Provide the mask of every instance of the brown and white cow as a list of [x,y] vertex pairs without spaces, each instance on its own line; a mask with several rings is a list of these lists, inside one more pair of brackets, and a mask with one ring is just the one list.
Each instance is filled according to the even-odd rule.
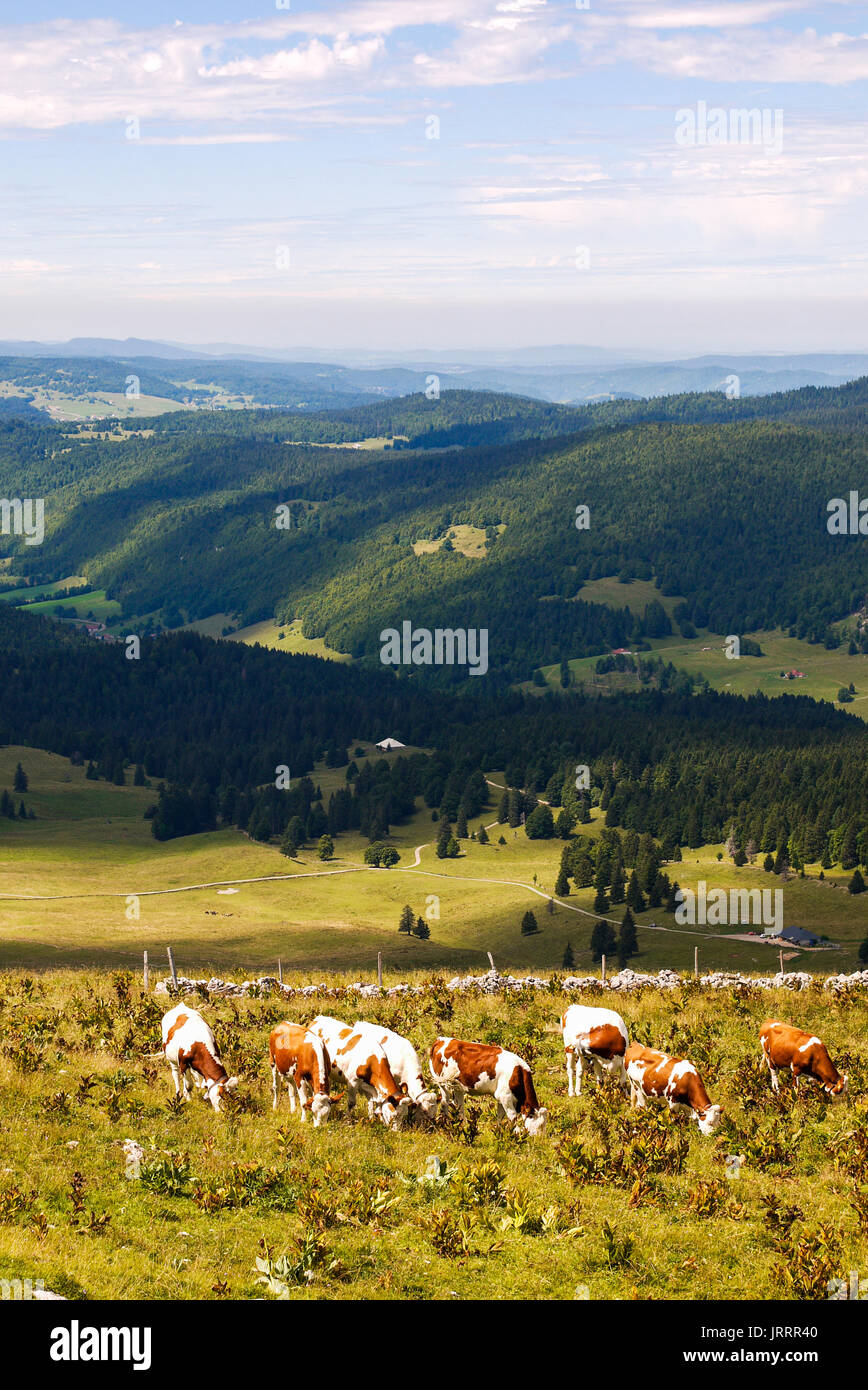
[[518,1055],[495,1044],[472,1042],[442,1036],[433,1043],[430,1056],[431,1073],[439,1088],[444,1106],[457,1111],[459,1118],[463,1115],[465,1097],[468,1093],[495,1095],[498,1116],[507,1118],[515,1125],[521,1118],[529,1135],[539,1135],[545,1132],[549,1111],[539,1105],[529,1065]]
[[408,1039],[385,1027],[357,1020],[353,1025],[353,1032],[378,1044],[383,1050],[394,1078],[403,1093],[409,1096],[412,1103],[411,1116],[430,1121],[436,1120],[439,1104],[438,1093],[426,1088],[422,1072],[422,1065],[417,1052]]
[[350,1113],[354,1110],[357,1094],[366,1095],[373,1103],[373,1110],[389,1128],[400,1129],[405,1124],[412,1102],[401,1090],[392,1074],[385,1052],[377,1042],[339,1020],[330,1016],[318,1015],[308,1028],[322,1040],[330,1057],[332,1071],[347,1082],[347,1108]]
[[202,1086],[215,1111],[220,1111],[220,1097],[237,1086],[237,1077],[229,1077],[222,1063],[212,1030],[196,1009],[182,1003],[170,1010],[164,1015],[161,1026],[163,1049],[170,1066],[176,1094],[187,1100],[191,1092],[191,1082]]
[[270,1034],[269,1053],[272,1074],[273,1108],[278,1106],[278,1076],[286,1081],[291,1113],[295,1112],[297,1100],[301,1106],[301,1121],[305,1122],[310,1111],[314,1127],[318,1127],[329,1119],[334,1099],[329,1093],[331,1065],[325,1045],[319,1036],[300,1026],[287,1021],[277,1025]]
[[778,1071],[788,1067],[795,1081],[804,1076],[820,1085],[826,1094],[836,1100],[842,1099],[848,1091],[848,1078],[837,1071],[829,1056],[827,1049],[817,1036],[776,1020],[769,1019],[762,1024],[759,1036],[764,1056],[770,1072],[773,1090],[779,1091]]
[[626,1070],[631,1090],[631,1104],[643,1109],[647,1098],[666,1102],[673,1112],[683,1108],[689,1110],[696,1121],[702,1134],[710,1137],[719,1127],[723,1113],[721,1105],[712,1104],[695,1066],[687,1060],[674,1057],[634,1042],[628,1048],[625,1056]]
[[612,1076],[626,1092],[629,1086],[625,1070],[624,1058],[629,1042],[628,1028],[621,1016],[612,1010],[572,1004],[564,1013],[560,1022],[565,1051],[569,1096],[580,1096],[582,1077],[585,1069],[599,1081],[607,1074]]

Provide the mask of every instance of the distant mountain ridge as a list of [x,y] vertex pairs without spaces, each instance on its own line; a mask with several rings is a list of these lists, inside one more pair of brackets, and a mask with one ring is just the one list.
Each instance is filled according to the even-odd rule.
[[[174,362],[193,368],[193,376],[201,383],[214,378],[218,368],[226,390],[243,390],[259,404],[318,409],[323,403],[320,397],[340,389],[346,406],[366,396],[394,397],[426,389],[506,392],[566,406],[607,399],[647,398],[717,390],[739,396],[765,395],[807,386],[835,386],[868,374],[868,353],[707,354],[693,358],[667,358],[658,353],[636,353],[580,345],[463,351],[422,350],[387,352],[370,350],[259,349],[225,344],[187,345],[139,339],[75,338],[66,343],[0,342],[0,357],[19,360],[116,362],[143,362],[155,367]],[[274,383],[309,383],[317,399],[311,404],[274,391]]]

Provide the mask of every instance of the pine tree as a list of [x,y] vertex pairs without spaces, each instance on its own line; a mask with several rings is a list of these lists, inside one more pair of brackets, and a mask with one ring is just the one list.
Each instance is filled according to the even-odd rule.
[[446,857],[451,858],[459,857],[461,852],[459,843],[455,837],[451,835],[447,843],[446,850]]
[[139,787],[147,785],[143,765],[138,762],[135,766],[133,785]]
[[325,862],[333,858],[334,854],[334,842],[332,838],[328,833],[324,833],[319,839],[317,849],[318,856],[321,861]]
[[421,916],[417,918],[415,934],[420,940],[428,940],[430,937],[430,929],[426,921]]
[[574,817],[568,809],[562,808],[558,815],[555,825],[557,836],[563,840],[569,840],[574,826]]
[[477,835],[478,844],[489,844],[489,837],[484,825],[479,828]]
[[638,942],[635,924],[631,911],[628,906],[625,912],[619,932],[617,946],[619,965],[623,968],[632,956],[638,954]]
[[847,826],[841,844],[840,859],[842,870],[850,870],[855,868],[858,861],[856,822],[851,820]]
[[20,762],[16,766],[14,775],[13,790],[20,793],[28,791],[28,778]]
[[595,961],[600,962],[603,955],[610,956],[615,949],[617,940],[613,929],[610,923],[600,920],[595,923],[592,933],[590,945],[592,956]]
[[626,906],[636,912],[640,913],[645,910],[645,900],[639,882],[636,870],[632,870],[626,894]]
[[459,805],[456,824],[456,834],[458,838],[467,838],[468,833],[467,818],[465,807],[463,803]]
[[524,913],[521,924],[521,935],[526,936],[538,933],[539,929],[534,913],[529,910]]
[[765,872],[774,872],[774,859],[770,853],[765,856],[763,863],[763,868]]
[[858,894],[866,891],[866,885],[863,877],[858,867],[854,871],[853,875],[848,886],[848,892],[851,894]]
[[556,882],[554,891],[556,896],[561,897],[568,896],[570,892],[569,879],[565,868],[561,866]]
[[612,879],[610,894],[610,899],[612,904],[619,904],[625,902],[625,880],[623,868],[619,862],[616,866]]
[[567,942],[562,959],[562,968],[567,969],[573,969],[575,964],[573,951],[570,942]]
[[507,824],[509,817],[510,796],[508,790],[505,789],[500,799],[497,819],[500,824]]
[[451,827],[449,821],[444,819],[439,825],[436,849],[437,857],[442,859],[448,857],[448,849],[449,843],[452,837]]
[[593,906],[593,910],[598,913],[604,913],[608,911],[609,907],[609,900],[604,888],[599,888],[596,892]]
[[413,933],[415,920],[413,910],[409,905],[405,905],[401,912],[399,922],[398,932],[409,934]]

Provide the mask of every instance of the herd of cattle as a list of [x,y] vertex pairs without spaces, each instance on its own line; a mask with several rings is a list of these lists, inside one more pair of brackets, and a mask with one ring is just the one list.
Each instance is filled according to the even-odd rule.
[[[292,1113],[300,1103],[302,1122],[310,1114],[315,1128],[326,1122],[339,1096],[331,1087],[344,1085],[348,1112],[353,1110],[359,1095],[367,1098],[370,1118],[378,1116],[389,1128],[402,1129],[409,1121],[434,1122],[440,1108],[461,1118],[467,1094],[494,1095],[499,1118],[522,1124],[531,1136],[544,1133],[549,1111],[538,1102],[530,1067],[520,1056],[497,1045],[438,1036],[431,1049],[428,1062],[435,1089],[425,1085],[421,1060],[411,1042],[388,1028],[361,1021],[351,1025],[321,1014],[306,1027],[286,1021],[271,1031],[269,1046],[274,1109],[281,1078],[286,1084]],[[613,1010],[573,1005],[559,1019],[565,1050],[569,1097],[580,1095],[583,1075],[587,1070],[599,1083],[608,1074],[627,1092],[634,1106],[643,1107],[650,1098],[690,1112],[704,1135],[712,1135],[721,1124],[722,1106],[711,1103],[700,1075],[692,1063],[630,1041],[625,1021]],[[196,1010],[182,1003],[167,1012],[162,1021],[162,1040],[177,1094],[188,1099],[194,1084],[202,1087],[216,1112],[222,1097],[238,1084],[224,1068],[212,1030]],[[767,1019],[760,1031],[760,1043],[775,1092],[779,1087],[779,1071],[788,1068],[796,1082],[802,1076],[817,1083],[828,1096],[840,1100],[847,1091],[847,1077],[838,1072],[820,1038],[782,1022]]]

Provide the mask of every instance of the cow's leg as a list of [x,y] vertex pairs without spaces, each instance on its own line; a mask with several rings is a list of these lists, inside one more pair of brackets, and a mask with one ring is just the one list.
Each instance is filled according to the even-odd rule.
[[181,1089],[179,1068],[176,1062],[170,1062],[170,1068],[176,1096],[179,1094]]
[[448,1092],[448,1105],[450,1110],[459,1120],[463,1120],[465,1111],[465,1093],[463,1088],[453,1083],[449,1085]]
[[574,1097],[575,1093],[575,1087],[576,1065],[573,1049],[567,1047],[565,1054],[568,1088],[568,1097]]
[[581,1090],[584,1067],[584,1060],[581,1053],[577,1052],[574,1055],[575,1078],[574,1095],[577,1097],[581,1095]]
[[177,1069],[180,1074],[180,1090],[181,1098],[186,1101],[190,1098],[191,1090],[191,1081],[190,1070],[186,1065],[183,1057],[179,1055],[178,1060]]
[[626,1073],[626,1069],[623,1057],[618,1057],[613,1060],[613,1073],[622,1091],[627,1092],[629,1089],[629,1079]]
[[278,1106],[278,1070],[276,1065],[272,1064],[271,1070],[272,1076],[272,1085],[273,1103],[272,1107],[275,1111]]
[[309,1103],[312,1099],[312,1088],[306,1080],[297,1081],[297,1086],[301,1109],[301,1122],[305,1123],[308,1117]]
[[287,1074],[286,1079],[290,1110],[291,1115],[295,1113],[298,1101],[298,1092],[294,1076],[291,1074]]

